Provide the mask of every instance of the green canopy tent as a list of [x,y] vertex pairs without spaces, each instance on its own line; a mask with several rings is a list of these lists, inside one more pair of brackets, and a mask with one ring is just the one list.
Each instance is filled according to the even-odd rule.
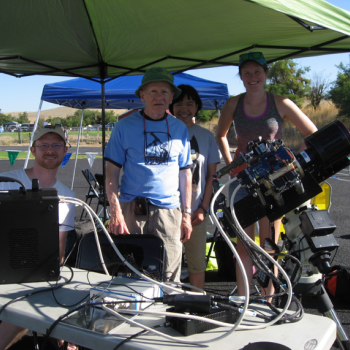
[[[83,77],[101,82],[102,101],[105,99],[104,83],[120,75],[143,74],[150,66],[161,66],[170,70],[180,72],[196,68],[214,67],[238,64],[240,54],[251,50],[262,51],[268,62],[289,58],[312,56],[350,51],[350,13],[322,0],[184,0],[128,1],[106,0],[1,0],[0,5],[0,72],[20,77],[36,74]],[[102,145],[106,144],[103,131]],[[102,119],[105,112],[102,105]]]
[[102,94],[104,82],[122,75],[143,74],[147,68],[157,65],[173,71],[182,72],[190,69],[232,65],[237,65],[240,53],[252,50],[262,51],[269,63],[280,59],[346,52],[350,51],[350,12],[341,9],[323,0],[176,0],[149,1],[83,0],[70,1],[66,0],[1,0],[0,8],[0,72],[19,77],[36,74],[83,77],[96,80],[102,83]]
[[350,13],[322,0],[176,0],[149,1],[81,0],[70,1],[62,0],[2,0],[0,4],[0,72],[21,76],[36,74],[98,78],[102,79],[129,74],[141,74],[151,65],[160,65],[172,71],[182,71],[194,68],[201,68],[237,64],[240,53],[250,50],[262,50],[269,63],[287,57],[301,57],[350,51]]
[[346,52],[350,51],[350,12],[341,9],[323,0],[176,0],[149,1],[83,0],[70,1],[66,0],[1,0],[0,8],[0,72],[20,77],[36,74],[83,77],[101,82],[103,91],[104,82],[122,75],[143,74],[147,68],[157,65],[178,72],[191,69],[230,65],[237,65],[240,53],[252,50],[262,51],[269,63],[280,59]]

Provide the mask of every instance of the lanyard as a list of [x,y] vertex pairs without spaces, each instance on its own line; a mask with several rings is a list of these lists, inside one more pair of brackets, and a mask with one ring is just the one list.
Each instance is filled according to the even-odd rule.
[[[167,117],[167,113],[165,111],[165,118],[167,125],[167,132],[168,136],[170,136],[169,125]],[[144,133],[146,136],[146,127],[144,110],[142,110],[143,121],[144,125]]]

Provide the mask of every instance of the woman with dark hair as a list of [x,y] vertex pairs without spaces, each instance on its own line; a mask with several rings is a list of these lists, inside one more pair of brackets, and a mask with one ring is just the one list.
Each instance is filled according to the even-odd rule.
[[[237,148],[234,156],[235,160],[241,153],[245,154],[248,141],[256,140],[260,136],[264,139],[281,139],[283,120],[289,120],[306,136],[314,133],[317,129],[310,119],[288,98],[265,91],[264,87],[268,74],[268,67],[262,52],[251,52],[241,54],[239,64],[239,74],[246,90],[244,94],[229,98],[224,105],[218,125],[216,140],[226,164],[230,164],[232,160],[229,145],[226,136],[232,121],[234,125],[237,139]],[[252,279],[252,262],[239,240],[236,248],[245,267],[249,284]],[[265,238],[273,238],[269,220],[265,217],[259,221],[260,246],[264,246]],[[236,271],[239,296],[244,294],[244,286],[241,272],[238,266]],[[280,220],[274,221],[275,242],[277,243],[280,230]],[[251,225],[244,230],[253,240],[255,233],[255,225]],[[248,195],[242,187],[235,197],[235,202]],[[269,286],[261,292],[265,295],[271,295],[274,291],[271,280]],[[232,177],[244,169],[245,164],[230,171]],[[230,197],[238,182],[234,182],[229,189]],[[303,143],[300,151],[306,147]]]
[[170,112],[178,119],[183,121],[187,125],[190,140],[193,165],[192,180],[192,226],[193,230],[190,239],[184,243],[189,274],[190,284],[203,290],[204,286],[206,265],[206,239],[207,213],[210,203],[212,192],[212,180],[215,173],[217,164],[220,160],[217,146],[214,135],[208,130],[194,123],[194,119],[197,113],[202,107],[202,103],[197,91],[192,86],[186,85],[180,85],[179,88],[182,92],[180,96],[175,99],[169,107]]

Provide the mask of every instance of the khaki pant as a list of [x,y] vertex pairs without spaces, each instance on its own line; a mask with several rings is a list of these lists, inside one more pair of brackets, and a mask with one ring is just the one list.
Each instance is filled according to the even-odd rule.
[[207,234],[206,234],[208,219],[208,215],[201,224],[192,227],[192,231],[190,239],[184,243],[187,263],[188,269],[189,272],[195,274],[203,272],[206,270],[206,242]]
[[182,245],[180,240],[181,236],[181,228],[182,214],[180,208],[168,209],[161,208],[148,203],[148,215],[135,215],[134,210],[135,202],[133,201],[127,203],[120,203],[126,224],[131,234],[151,234],[163,239],[165,250],[164,273],[164,280],[180,281],[181,269]]

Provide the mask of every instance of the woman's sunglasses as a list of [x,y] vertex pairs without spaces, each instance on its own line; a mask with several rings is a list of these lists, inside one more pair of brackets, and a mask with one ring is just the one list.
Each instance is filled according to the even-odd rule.
[[250,53],[245,53],[239,56],[240,57],[240,61],[244,61],[250,59],[258,59],[263,58],[265,60],[263,55],[262,52],[248,52]]

